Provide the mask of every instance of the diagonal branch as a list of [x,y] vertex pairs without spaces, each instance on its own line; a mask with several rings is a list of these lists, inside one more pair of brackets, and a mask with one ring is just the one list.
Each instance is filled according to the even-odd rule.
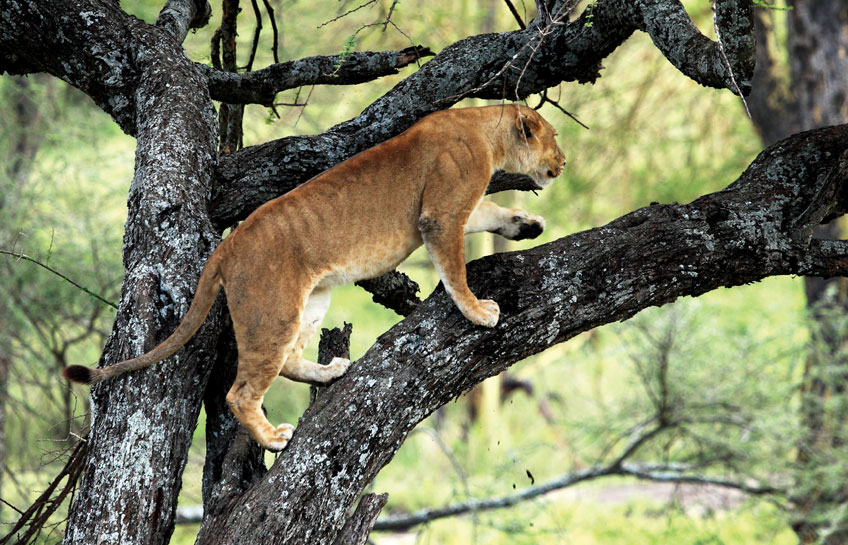
[[753,496],[776,494],[786,494],[788,491],[779,487],[767,484],[740,481],[717,477],[711,477],[706,475],[689,473],[674,466],[664,467],[660,465],[624,464],[619,474],[630,476],[649,481],[716,486],[738,490]]
[[4,250],[0,250],[0,254],[13,257],[17,260],[23,259],[43,268],[74,286],[102,303],[111,307],[117,310],[117,304],[107,300],[71,279],[60,272],[45,264],[22,253],[17,253]]
[[640,29],[648,33],[659,50],[680,71],[702,85],[719,88],[726,88],[737,94],[740,89],[744,96],[750,92],[755,60],[756,41],[754,33],[753,8],[749,0],[719,0],[715,2],[715,25],[722,42],[710,40],[697,29],[680,3],[675,1],[644,0],[637,3],[641,19],[639,23]]
[[[318,135],[289,137],[245,149],[221,160],[211,212],[217,225],[225,226],[244,218],[254,209],[347,158],[401,132],[425,115],[449,107],[466,97],[502,100],[506,97],[522,99],[566,81],[593,82],[600,76],[601,62],[638,29],[648,32],[657,46],[675,66],[700,84],[735,89],[730,73],[716,43],[701,34],[688,17],[682,5],[675,0],[659,0],[635,2],[628,0],[599,0],[576,21],[553,24],[541,30],[533,25],[524,30],[468,37],[449,46],[371,105],[357,117]],[[753,25],[750,21],[750,0],[725,0],[719,3],[717,22],[721,28],[725,52],[738,85],[745,91],[753,69],[754,49]],[[668,23],[669,19],[681,25],[679,30]]]
[[[76,488],[77,482],[85,466],[87,444],[85,440],[81,440],[76,444],[71,452],[65,465],[47,487],[24,513],[14,508],[21,516],[7,534],[0,539],[0,545],[11,543],[22,545],[29,543],[37,543],[42,528],[51,515],[59,509],[65,500]],[[66,479],[65,483],[59,486]]]

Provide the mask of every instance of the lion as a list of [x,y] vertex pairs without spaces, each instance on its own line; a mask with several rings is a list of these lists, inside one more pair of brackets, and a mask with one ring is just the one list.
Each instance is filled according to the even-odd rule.
[[423,243],[445,288],[461,313],[474,324],[492,329],[499,320],[499,307],[495,301],[477,299],[466,283],[463,234],[487,230],[513,240],[536,237],[545,229],[544,219],[519,209],[505,208],[482,199],[492,174],[498,169],[529,175],[540,189],[548,186],[561,172],[566,160],[555,139],[557,131],[535,111],[515,104],[441,111],[428,115],[401,134],[352,157],[255,210],[214,251],[203,268],[191,306],[172,335],[145,355],[97,369],[76,365],[65,368],[62,376],[74,382],[95,384],[124,373],[150,366],[177,352],[201,326],[222,287],[225,292],[238,346],[237,376],[225,399],[237,419],[266,450],[281,451],[293,436],[292,424],[271,425],[262,412],[262,403],[266,392],[277,375],[312,384],[325,384],[344,374],[351,362],[336,357],[326,366],[303,359],[302,352],[319,326],[329,306],[331,287],[375,277],[392,270]]

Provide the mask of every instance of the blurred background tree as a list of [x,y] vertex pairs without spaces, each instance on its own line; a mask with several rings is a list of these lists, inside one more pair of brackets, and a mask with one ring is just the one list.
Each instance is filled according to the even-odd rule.
[[[844,396],[848,370],[845,318],[848,302],[845,278],[824,279],[809,277],[804,280],[808,311],[811,317],[811,346],[805,362],[799,409],[803,433],[798,446],[797,459],[799,466],[792,500],[795,507],[793,526],[804,544],[818,542],[838,544],[848,542],[848,455],[846,448],[848,407]],[[765,147],[796,132],[848,122],[848,13],[848,1],[812,2],[789,0],[785,10],[758,10],[756,17],[758,44],[758,58],[753,93],[749,98],[752,118]],[[834,220],[817,228],[815,236],[825,239],[840,239],[843,231],[838,220]]]

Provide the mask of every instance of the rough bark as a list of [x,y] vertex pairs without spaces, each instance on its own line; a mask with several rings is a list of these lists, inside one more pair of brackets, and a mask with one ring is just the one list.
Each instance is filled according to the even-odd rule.
[[418,46],[396,51],[374,52],[353,52],[343,58],[337,55],[311,57],[275,64],[263,69],[245,73],[224,72],[201,64],[201,68],[209,79],[210,93],[214,99],[233,103],[248,104],[253,103],[271,106],[278,92],[307,85],[323,84],[328,85],[347,85],[367,82],[377,77],[399,73],[399,69],[433,54],[428,48]]
[[439,289],[405,320],[383,335],[343,378],[324,390],[305,414],[291,442],[270,471],[226,511],[206,519],[197,543],[332,543],[357,495],[399,448],[407,433],[428,414],[485,378],[499,373],[512,363],[598,325],[624,319],[649,306],[662,305],[684,295],[698,295],[712,289],[750,283],[775,274],[828,275],[848,273],[848,245],[843,241],[817,241],[809,237],[813,225],[827,212],[845,210],[845,183],[848,172],[848,125],[798,135],[764,152],[732,186],[687,205],[656,205],[633,212],[601,228],[579,233],[530,250],[487,257],[469,265],[469,281],[476,294],[499,301],[502,319],[493,331],[475,327],[462,318],[443,291]]
[[362,497],[357,508],[351,517],[347,521],[333,545],[365,545],[371,530],[374,525],[379,514],[388,499],[388,494],[367,494]]

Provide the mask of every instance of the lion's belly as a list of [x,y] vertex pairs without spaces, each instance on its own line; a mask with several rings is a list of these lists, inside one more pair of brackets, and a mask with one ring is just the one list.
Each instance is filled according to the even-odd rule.
[[330,287],[354,282],[379,276],[394,269],[414,251],[422,242],[420,236],[417,232],[403,236],[398,235],[390,239],[356,244],[345,252],[345,258],[342,263],[331,264],[321,277],[317,287]]

